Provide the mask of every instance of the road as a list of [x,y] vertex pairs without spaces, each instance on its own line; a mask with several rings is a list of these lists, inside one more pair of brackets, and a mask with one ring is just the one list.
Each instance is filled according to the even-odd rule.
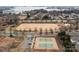
[[25,48],[26,50],[28,47],[28,51],[31,52],[31,47],[33,35],[31,34],[26,34],[28,35],[24,36],[24,40],[18,47],[18,48],[22,48],[25,52]]

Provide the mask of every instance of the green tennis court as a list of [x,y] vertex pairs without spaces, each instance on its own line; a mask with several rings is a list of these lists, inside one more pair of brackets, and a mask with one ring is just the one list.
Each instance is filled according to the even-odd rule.
[[53,46],[51,39],[47,38],[41,38],[40,41],[39,47],[42,48],[52,48]]
[[52,44],[42,43],[43,44],[39,44],[40,48],[52,48],[54,46]]

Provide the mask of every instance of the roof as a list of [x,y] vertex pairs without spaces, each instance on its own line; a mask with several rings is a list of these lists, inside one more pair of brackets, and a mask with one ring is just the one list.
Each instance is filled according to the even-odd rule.
[[17,17],[21,20],[27,19],[27,16],[25,15],[21,15]]
[[24,24],[20,24],[17,28],[16,26],[16,30],[23,30],[21,31],[25,30],[28,31],[29,29],[33,31],[36,29],[38,30],[36,31],[40,31],[41,28],[44,33],[45,30],[49,31],[51,29],[54,31],[58,30],[56,31],[58,31],[60,27],[58,24],[45,23],[22,23]]

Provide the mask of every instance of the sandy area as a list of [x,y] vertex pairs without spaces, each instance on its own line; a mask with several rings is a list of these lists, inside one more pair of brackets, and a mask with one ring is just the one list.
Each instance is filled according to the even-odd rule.
[[0,47],[9,47],[14,43],[15,39],[13,38],[5,37],[1,37],[0,40]]

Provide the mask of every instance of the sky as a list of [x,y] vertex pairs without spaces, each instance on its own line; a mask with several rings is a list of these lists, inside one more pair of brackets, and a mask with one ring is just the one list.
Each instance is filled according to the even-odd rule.
[[79,1],[77,0],[0,0],[0,6],[79,6]]

